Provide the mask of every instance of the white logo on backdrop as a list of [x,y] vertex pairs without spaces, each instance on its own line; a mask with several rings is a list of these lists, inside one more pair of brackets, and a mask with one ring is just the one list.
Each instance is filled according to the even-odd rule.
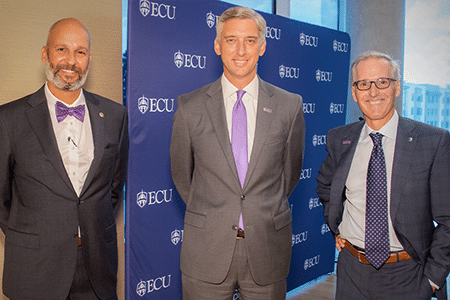
[[148,110],[149,106],[149,102],[148,97],[147,99],[144,95],[138,99],[138,105],[139,111],[143,114]]
[[150,10],[150,1],[146,0],[140,0],[140,7],[139,7],[141,14],[145,17],[147,16]]
[[205,69],[206,67],[206,56],[195,55],[191,54],[183,54],[180,50],[174,54],[174,62],[178,69],[179,68],[183,67],[188,68],[194,68]]
[[175,19],[176,7],[165,4],[160,4],[155,2],[151,2],[147,0],[140,0],[140,4],[139,8],[142,15],[145,17],[151,12],[150,16],[155,17],[163,18],[167,18],[172,20]]
[[326,144],[326,135],[314,135],[313,138],[313,146],[327,145]]
[[332,80],[332,72],[326,71],[322,71],[319,69],[317,70],[316,71],[316,80],[319,82],[323,81],[327,82],[331,82]]
[[181,230],[175,229],[175,230],[171,232],[171,240],[174,245],[176,245],[181,241],[182,243],[183,230]]
[[206,22],[209,28],[213,28],[216,23],[217,25],[217,23],[219,16],[215,15],[211,12],[210,12],[206,14]]
[[302,32],[299,36],[299,41],[301,45],[302,46],[306,46],[317,47],[319,38],[314,36],[312,36],[305,34]]
[[298,234],[293,234],[292,237],[292,246],[293,246],[300,243],[304,242],[308,239],[307,238],[308,231],[305,231]]
[[338,104],[330,103],[330,114],[342,114],[344,111],[344,104]]
[[304,269],[306,270],[319,264],[320,259],[320,255],[318,255],[316,256],[305,260],[304,265]]
[[147,204],[148,200],[148,193],[141,190],[142,191],[137,194],[137,202],[138,206],[142,208],[143,207]]
[[151,293],[151,292],[160,290],[162,288],[166,289],[170,286],[171,276],[171,274],[165,276],[152,279],[145,281],[141,280],[137,285],[137,289],[136,290],[137,294],[141,297],[145,295],[147,293]]
[[303,110],[304,114],[311,114],[315,113],[315,103],[303,103]]
[[279,40],[280,40],[281,36],[281,29],[276,28],[272,27],[266,27],[266,35],[265,33],[266,38],[274,39]]
[[340,41],[334,40],[333,43],[333,50],[339,52],[345,52],[345,54],[348,50],[348,43],[338,42]]

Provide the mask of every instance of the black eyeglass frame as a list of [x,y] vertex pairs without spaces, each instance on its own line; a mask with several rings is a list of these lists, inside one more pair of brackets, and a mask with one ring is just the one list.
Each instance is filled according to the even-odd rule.
[[[391,78],[387,78],[383,77],[378,79],[374,81],[366,80],[362,80],[356,81],[352,84],[359,90],[362,91],[366,91],[371,89],[372,85],[373,82],[377,88],[380,89],[386,89],[390,87],[391,83],[396,81],[398,80]],[[370,83],[370,84],[367,89],[362,89],[358,86],[360,82],[365,82]],[[380,87],[379,88],[378,83],[383,80],[388,80],[389,84],[385,87]]]

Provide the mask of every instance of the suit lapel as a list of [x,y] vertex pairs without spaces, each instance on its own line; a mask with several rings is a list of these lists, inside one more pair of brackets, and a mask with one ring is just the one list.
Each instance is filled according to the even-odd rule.
[[104,123],[104,118],[110,117],[104,112],[101,110],[99,101],[90,93],[84,90],[85,100],[86,98],[86,104],[88,108],[91,127],[93,137],[94,149],[94,158],[91,164],[88,174],[84,183],[83,188],[80,194],[80,198],[90,184],[100,165],[101,160],[105,146]]
[[45,154],[55,169],[58,174],[75,194],[75,192],[65,169],[58,147],[53,127],[51,122],[49,110],[44,91],[44,86],[40,90],[33,94],[28,102],[31,108],[26,111],[26,114],[31,125],[32,130],[34,131],[39,142]]
[[402,191],[406,183],[406,180],[408,176],[417,141],[418,134],[414,130],[414,124],[406,119],[400,117],[398,127],[395,148],[393,164],[391,183],[390,212],[392,221],[394,220],[397,213]]
[[257,162],[259,158],[265,142],[274,116],[277,103],[276,99],[272,98],[274,94],[268,87],[265,82],[259,79],[259,91],[257,109],[256,126],[252,152],[250,158],[246,179],[244,185],[244,190],[247,185],[257,165]]
[[206,92],[208,98],[205,102],[206,107],[208,113],[219,143],[226,159],[236,179],[237,184],[240,186],[239,181],[237,170],[235,163],[230,140],[226,118],[225,108],[223,98],[223,94],[221,84],[221,80],[220,77],[217,81],[212,84]]
[[336,141],[340,144],[334,146],[338,147],[335,149],[341,149],[341,152],[338,154],[342,157],[339,162],[333,182],[331,190],[332,198],[334,194],[337,197],[342,198],[342,193],[344,186],[345,188],[347,178],[349,173],[353,158],[361,133],[361,131],[365,123],[363,122],[357,123],[344,133],[341,138]]

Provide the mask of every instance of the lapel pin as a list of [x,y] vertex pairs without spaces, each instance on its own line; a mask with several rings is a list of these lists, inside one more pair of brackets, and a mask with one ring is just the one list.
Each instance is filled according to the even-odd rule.
[[263,110],[264,111],[270,113],[272,113],[272,109],[264,107]]
[[351,141],[350,140],[346,140],[342,142],[343,145],[347,145],[351,144]]
[[104,113],[102,112],[100,112],[99,115],[102,119],[104,117]]
[[409,137],[409,142],[412,142],[413,138],[411,137]]

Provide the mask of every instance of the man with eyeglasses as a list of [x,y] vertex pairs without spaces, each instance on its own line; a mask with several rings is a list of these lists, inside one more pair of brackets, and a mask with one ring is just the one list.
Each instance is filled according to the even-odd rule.
[[326,147],[328,154],[319,171],[317,192],[324,207],[324,217],[336,240],[336,248],[340,252],[337,267],[337,278],[336,299],[431,299],[434,292],[438,299],[447,299],[445,281],[450,269],[450,138],[448,131],[398,116],[394,106],[395,98],[400,95],[400,74],[398,65],[389,55],[372,51],[363,54],[354,61],[351,68],[352,96],[364,115],[364,120],[333,129],[328,134]]

